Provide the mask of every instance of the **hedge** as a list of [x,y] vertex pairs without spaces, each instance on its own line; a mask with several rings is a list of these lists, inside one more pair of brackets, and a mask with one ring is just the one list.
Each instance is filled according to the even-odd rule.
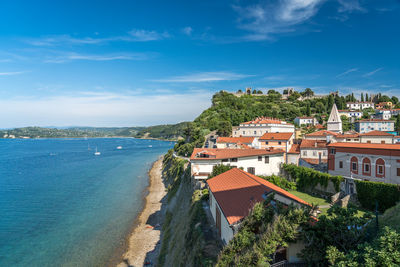
[[379,212],[383,212],[396,204],[396,202],[400,201],[400,185],[389,184],[381,182],[360,181],[356,180],[356,186],[357,196],[360,203],[364,208],[371,210],[375,210],[375,201],[378,201]]
[[315,188],[318,184],[325,188],[328,186],[329,181],[331,181],[335,188],[336,192],[340,192],[340,183],[345,179],[341,176],[333,176],[329,174],[320,172],[313,169],[295,165],[291,164],[284,164],[283,169],[288,172],[292,179],[295,180],[299,189],[311,189]]

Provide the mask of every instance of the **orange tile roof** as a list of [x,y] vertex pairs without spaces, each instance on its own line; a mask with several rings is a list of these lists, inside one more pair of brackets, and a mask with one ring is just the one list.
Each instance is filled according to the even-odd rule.
[[288,140],[292,137],[293,133],[265,133],[258,139],[261,140]]
[[[238,158],[243,157],[256,156],[276,154],[282,154],[285,152],[281,149],[272,149],[274,148],[266,149],[234,149],[226,148],[222,149],[216,148],[194,148],[193,152],[190,159],[193,160],[206,160],[221,159]],[[206,154],[214,156],[209,158],[200,157],[196,157],[198,153]]]
[[240,123],[241,124],[283,124],[292,125],[276,118],[263,117],[259,117],[251,121]]
[[327,146],[330,147],[335,147],[352,148],[356,148],[375,149],[394,150],[400,150],[400,144],[383,144],[363,143],[354,143],[342,142],[338,142],[336,143],[332,143]]
[[245,143],[249,144],[252,143],[255,137],[218,137],[217,142],[218,143]]
[[361,135],[357,133],[354,133],[350,134],[344,134],[338,135],[336,136],[337,140],[339,138],[356,138],[360,136]]
[[292,145],[289,151],[287,152],[290,154],[299,154],[300,152],[300,144],[292,144]]
[[314,132],[306,135],[306,137],[320,137],[324,136],[331,135],[335,136],[339,134],[338,133],[326,130],[322,130],[320,131]]
[[[310,164],[314,165],[318,165],[319,163],[319,159],[303,158],[300,159],[303,160]],[[327,163],[327,159],[321,159],[321,163]]]
[[248,215],[251,209],[255,204],[264,200],[263,195],[265,193],[274,192],[299,203],[310,206],[310,204],[288,192],[277,186],[261,178],[246,172],[237,168],[233,168],[233,169],[207,180],[207,183],[210,189],[228,222],[232,224],[241,220]]
[[303,139],[300,145],[300,148],[326,148],[327,144],[327,142],[323,140],[315,140]]
[[361,134],[359,135],[362,136],[393,136],[395,135],[386,132],[375,130],[373,131],[371,131],[367,133]]

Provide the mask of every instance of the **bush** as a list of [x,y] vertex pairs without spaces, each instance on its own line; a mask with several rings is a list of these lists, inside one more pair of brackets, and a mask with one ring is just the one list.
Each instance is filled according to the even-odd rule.
[[400,185],[389,184],[381,182],[360,181],[356,181],[356,186],[357,196],[360,203],[364,208],[371,210],[375,210],[375,202],[378,201],[379,212],[382,212],[391,207],[395,206],[396,202],[400,201]]
[[291,182],[284,178],[274,175],[270,176],[258,176],[272,183],[277,186],[286,190],[296,190],[296,184],[295,182]]

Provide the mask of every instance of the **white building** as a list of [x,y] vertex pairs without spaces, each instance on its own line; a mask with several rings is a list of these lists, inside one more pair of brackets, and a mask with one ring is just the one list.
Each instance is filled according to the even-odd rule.
[[376,110],[376,112],[374,116],[372,116],[376,119],[386,120],[390,120],[392,117],[392,111],[387,109],[382,109],[380,110]]
[[342,116],[346,116],[348,118],[358,118],[358,119],[362,118],[363,113],[362,111],[352,110],[354,111],[350,110],[339,110],[339,115]]
[[395,136],[392,134],[380,131],[378,131],[374,130],[367,133],[361,134],[360,133],[361,143],[383,144],[393,144]]
[[[216,226],[218,234],[226,245],[233,237],[239,228],[242,221],[249,213],[256,203],[264,201],[270,193],[275,193],[274,200],[284,205],[309,206],[308,203],[277,186],[261,178],[234,167],[233,169],[207,180],[207,184],[209,189],[209,200],[210,210]],[[295,257],[291,259],[287,258],[290,261],[296,261]]]
[[374,103],[372,102],[347,102],[346,105],[348,109],[355,110],[362,110],[368,108],[374,108]]
[[396,184],[400,184],[400,144],[381,144],[359,143],[334,143],[328,145],[328,170],[329,174],[342,176],[346,178],[351,178],[378,182],[382,182]]
[[300,126],[303,125],[310,125],[314,126],[318,124],[318,120],[314,117],[297,117],[294,119],[294,123]]
[[294,125],[278,119],[261,117],[252,121],[241,123],[238,128],[232,131],[232,136],[235,137],[245,136],[258,137],[262,136],[265,133],[270,132],[274,133],[281,132],[290,132],[294,133],[295,129]]
[[217,148],[251,148],[251,147],[255,148],[258,146],[258,142],[256,138],[254,137],[218,137],[216,144]]
[[372,119],[365,119],[367,120],[362,120],[355,122],[355,128],[357,132],[361,133],[365,133],[376,130],[381,131],[388,131],[386,132],[394,131],[394,127],[395,121],[390,120]]
[[191,173],[195,180],[200,181],[207,179],[213,170],[214,166],[222,164],[242,168],[246,171],[253,174],[267,176],[273,175],[278,175],[280,171],[280,166],[284,161],[284,151],[280,149],[233,149],[225,148],[227,149],[209,148],[195,148],[190,158],[191,166]]
[[333,105],[327,124],[327,130],[330,131],[340,133],[342,132],[342,122],[339,113],[337,109],[336,104],[333,104]]
[[327,163],[327,158],[328,154],[327,147],[327,142],[323,140],[311,140],[303,139],[300,145],[300,158],[308,163],[313,165],[318,164]]

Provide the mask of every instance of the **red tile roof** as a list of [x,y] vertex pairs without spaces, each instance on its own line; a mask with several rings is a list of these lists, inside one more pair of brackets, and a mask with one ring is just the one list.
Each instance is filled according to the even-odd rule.
[[375,130],[373,131],[371,131],[367,133],[361,134],[359,135],[362,136],[392,136],[392,137],[395,135],[386,132]]
[[258,139],[261,140],[288,140],[292,137],[293,133],[265,133]]
[[264,199],[262,194],[274,191],[274,192],[301,204],[306,205],[310,205],[310,204],[277,186],[261,178],[246,172],[237,168],[233,168],[233,169],[207,180],[207,183],[210,189],[228,222],[232,224],[241,220],[248,215],[253,206],[258,202],[262,202]]
[[345,134],[337,135],[336,137],[337,139],[342,138],[357,138],[361,135],[357,133],[353,133],[351,134]]
[[292,144],[292,145],[289,151],[287,152],[290,154],[299,154],[300,152],[300,144]]
[[292,125],[283,121],[276,118],[263,117],[259,117],[251,121],[240,123],[241,124],[283,124]]
[[240,143],[251,144],[253,141],[255,137],[218,137],[217,142],[218,143]]
[[327,146],[330,147],[335,147],[352,148],[356,148],[375,149],[394,150],[400,150],[400,144],[383,144],[363,143],[353,143],[343,142],[339,142],[337,143],[332,143]]
[[[191,156],[190,160],[207,160],[220,159],[239,158],[243,157],[256,156],[276,154],[282,154],[285,152],[281,149],[272,149],[274,148],[266,149],[232,149],[226,148],[222,149],[214,148],[195,148]],[[211,157],[198,157],[197,154],[211,155]]]
[[314,132],[306,135],[306,137],[320,137],[324,136],[331,135],[335,136],[339,134],[338,133],[326,130],[322,130],[320,131]]
[[303,139],[300,145],[300,148],[326,148],[327,144],[327,142],[323,140],[313,140]]

